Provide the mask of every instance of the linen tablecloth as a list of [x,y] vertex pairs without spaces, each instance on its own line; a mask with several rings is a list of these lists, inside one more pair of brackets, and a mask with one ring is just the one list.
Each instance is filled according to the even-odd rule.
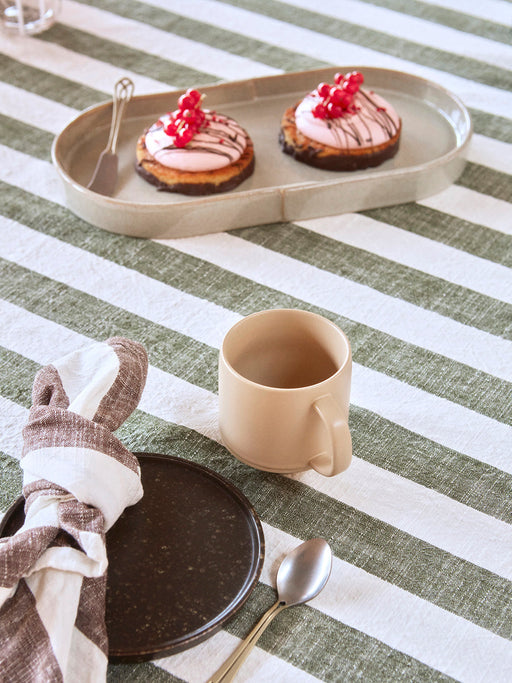
[[[309,537],[321,536],[331,544],[335,556],[332,576],[324,591],[307,606],[286,610],[275,620],[239,673],[239,681],[441,681],[494,682],[512,680],[512,305],[512,45],[512,4],[504,0],[324,1],[64,0],[56,26],[32,39],[0,33],[0,503],[4,513],[21,492],[21,430],[27,419],[33,375],[50,360],[98,340],[121,335],[141,342],[149,352],[148,380],[139,408],[117,433],[128,449],[180,456],[222,473],[248,497],[263,522],[267,555],[260,581],[246,604],[219,633],[195,648],[151,663],[109,666],[110,681],[204,681],[216,670],[275,597],[274,577],[283,553]],[[159,241],[130,238],[93,227],[67,210],[62,185],[49,159],[52,140],[82,109],[108,99],[117,78],[130,76],[138,95],[346,63],[392,68],[430,79],[459,96],[470,111],[475,131],[461,179],[440,193],[417,202],[316,219],[256,226],[203,236]],[[274,306],[314,310],[338,323],[351,340],[354,363],[350,421],[355,457],[348,471],[330,480],[310,472],[290,477],[258,472],[236,461],[220,443],[217,421],[217,357],[223,334],[243,315]]]

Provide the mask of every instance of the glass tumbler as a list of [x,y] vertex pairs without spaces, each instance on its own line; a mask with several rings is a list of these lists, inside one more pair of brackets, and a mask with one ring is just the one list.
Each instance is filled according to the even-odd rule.
[[54,23],[61,8],[61,0],[0,0],[0,6],[2,13],[1,21],[6,29],[12,31],[16,31],[21,35],[31,35],[39,33],[46,30]]

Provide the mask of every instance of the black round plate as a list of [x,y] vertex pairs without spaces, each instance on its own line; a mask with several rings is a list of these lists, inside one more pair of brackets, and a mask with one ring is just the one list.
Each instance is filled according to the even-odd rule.
[[[109,639],[109,659],[114,662],[144,661],[176,653],[191,647],[213,635],[245,602],[260,576],[264,557],[264,538],[260,521],[246,497],[228,481],[208,468],[177,457],[156,454],[136,453],[141,466],[144,495],[139,503],[126,509],[107,535],[108,570],[107,583],[106,620]],[[11,507],[0,524],[0,536],[11,536],[22,525],[24,517],[24,499],[20,498]]]

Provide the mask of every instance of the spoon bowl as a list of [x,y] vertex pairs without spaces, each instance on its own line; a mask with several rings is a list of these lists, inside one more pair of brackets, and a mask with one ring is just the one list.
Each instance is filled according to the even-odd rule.
[[279,600],[288,606],[292,606],[302,604],[314,598],[324,587],[330,575],[332,564],[332,552],[326,541],[321,538],[314,538],[302,544],[285,556],[279,568],[277,576],[276,583]]

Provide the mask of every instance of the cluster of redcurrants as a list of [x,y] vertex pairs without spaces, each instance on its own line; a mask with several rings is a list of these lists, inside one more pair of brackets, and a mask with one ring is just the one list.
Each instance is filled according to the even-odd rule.
[[345,75],[338,73],[335,74],[335,85],[331,85],[327,83],[320,83],[316,91],[322,99],[312,110],[313,115],[317,118],[324,119],[330,119],[342,117],[348,113],[354,113],[353,100],[360,87],[364,80],[363,75],[358,72],[353,72]]
[[170,120],[164,130],[167,135],[174,137],[174,144],[178,147],[183,147],[191,141],[193,137],[197,134],[205,122],[206,114],[201,108],[201,104],[203,97],[199,91],[192,89],[188,89],[185,94],[180,97],[178,101],[178,109],[172,112]]

